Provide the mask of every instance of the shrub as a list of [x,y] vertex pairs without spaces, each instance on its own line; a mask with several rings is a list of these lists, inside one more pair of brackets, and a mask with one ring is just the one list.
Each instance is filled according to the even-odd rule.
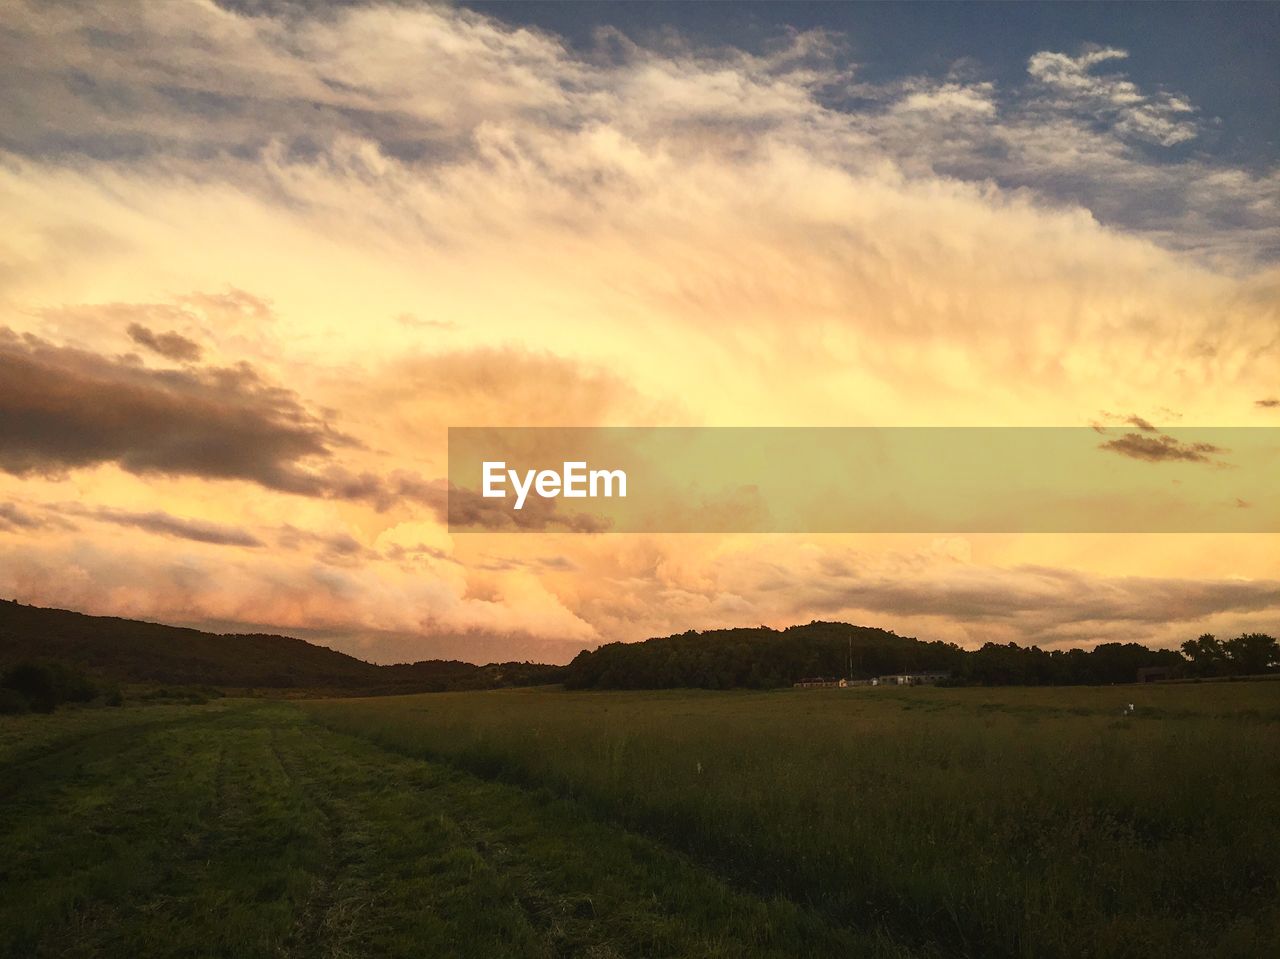
[[7,688],[0,688],[0,715],[9,714],[22,714],[30,711],[30,704],[22,694],[16,690]]
[[10,666],[0,678],[0,687],[18,694],[27,702],[32,710],[40,712],[51,712],[59,705],[66,702],[89,702],[98,694],[97,688],[91,679],[79,671],[64,664],[53,662],[23,661]]

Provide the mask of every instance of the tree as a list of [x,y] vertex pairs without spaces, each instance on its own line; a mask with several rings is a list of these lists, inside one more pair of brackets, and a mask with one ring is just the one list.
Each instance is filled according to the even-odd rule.
[[1280,645],[1275,638],[1264,634],[1253,633],[1242,635],[1226,642],[1222,648],[1232,673],[1239,675],[1249,675],[1263,673],[1280,665]]
[[0,686],[21,696],[32,710],[39,712],[51,712],[59,705],[66,702],[89,702],[97,693],[96,685],[80,671],[61,663],[53,662],[24,661],[15,664],[6,670],[0,680]]
[[1183,655],[1187,659],[1190,671],[1196,676],[1210,676],[1221,675],[1226,672],[1227,660],[1225,649],[1213,634],[1202,634],[1198,639],[1185,641],[1181,647]]

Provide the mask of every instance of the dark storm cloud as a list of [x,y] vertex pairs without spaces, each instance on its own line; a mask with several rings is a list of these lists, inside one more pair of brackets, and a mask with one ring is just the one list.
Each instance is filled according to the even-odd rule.
[[1266,398],[1255,401],[1255,405],[1261,408],[1276,408],[1280,407],[1280,398],[1273,398]]
[[1219,454],[1227,451],[1220,447],[1205,442],[1185,443],[1167,435],[1147,436],[1136,433],[1127,433],[1122,437],[1100,444],[1099,448],[1112,451],[1124,456],[1148,462],[1162,462],[1175,461],[1211,463],[1210,454]]
[[1148,421],[1136,414],[1132,414],[1126,421],[1130,424],[1146,432],[1158,432],[1157,428]]
[[[425,504],[445,523],[453,508],[456,522],[485,529],[563,529],[576,532],[598,532],[609,525],[596,516],[559,514],[553,501],[539,500],[518,513],[468,491],[450,492],[445,480],[428,480],[404,470],[386,476],[351,471],[334,461],[334,451],[357,444],[306,408],[294,392],[266,382],[249,366],[153,370],[128,357],[108,357],[0,328],[0,469],[16,475],[56,475],[70,469],[114,463],[128,472],[249,481],[276,491],[314,497],[368,502],[381,511],[405,500]],[[354,555],[344,544],[329,542],[324,548],[332,555]],[[152,527],[160,529],[162,520],[151,516]],[[166,531],[182,536],[172,524]]]
[[249,366],[176,371],[150,370],[126,358],[112,358],[0,329],[0,469],[17,475],[54,473],[111,462],[130,472],[247,480],[275,490],[316,496],[369,497],[376,482],[366,477],[353,477],[334,467],[319,473],[303,467],[303,461],[327,459],[335,448],[352,442],[306,410],[293,392],[264,382]]
[[127,330],[129,337],[136,343],[166,358],[181,361],[198,361],[202,353],[201,347],[192,340],[174,331],[156,333],[140,323],[132,323]]

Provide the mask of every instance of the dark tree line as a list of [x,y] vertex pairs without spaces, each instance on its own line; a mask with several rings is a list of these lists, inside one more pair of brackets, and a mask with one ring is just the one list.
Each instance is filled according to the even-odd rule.
[[119,705],[120,699],[119,692],[112,686],[104,686],[96,682],[79,670],[64,663],[48,661],[22,661],[9,666],[0,675],[0,713],[51,712],[61,705],[68,703],[86,703],[100,698],[111,705]]
[[0,599],[0,668],[19,661],[54,660],[74,665],[92,677],[113,682],[157,686],[190,686],[241,689],[304,689],[364,695],[492,688],[559,682],[564,667],[512,662],[480,666],[468,662],[432,660],[393,665],[377,665],[297,638],[256,634],[217,635],[192,629],[29,606]]
[[1183,643],[1181,649],[1186,662],[1186,671],[1190,676],[1204,677],[1256,675],[1280,668],[1280,644],[1272,636],[1251,632],[1226,641],[1220,641],[1212,634],[1204,634],[1196,639]]
[[863,680],[894,673],[940,671],[949,673],[954,685],[1090,685],[1134,682],[1140,668],[1165,666],[1184,676],[1209,676],[1260,673],[1280,667],[1280,652],[1274,638],[1253,634],[1219,644],[1210,636],[1184,645],[1184,655],[1174,650],[1152,649],[1136,643],[1103,643],[1092,649],[1044,650],[1039,647],[989,643],[972,652],[945,642],[924,642],[874,628],[819,622],[778,631],[766,628],[690,632],[640,643],[613,643],[576,656],[563,679],[567,688],[771,688],[786,686],[806,677],[846,677]]

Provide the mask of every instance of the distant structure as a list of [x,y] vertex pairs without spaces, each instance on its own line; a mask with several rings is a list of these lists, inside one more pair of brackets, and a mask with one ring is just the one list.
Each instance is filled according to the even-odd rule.
[[872,685],[885,686],[903,686],[934,685],[951,677],[949,672],[916,672],[881,676],[872,681]]
[[1150,666],[1137,669],[1136,683],[1153,683],[1178,678],[1179,673],[1176,666]]
[[849,688],[867,686],[904,686],[933,685],[951,677],[949,672],[920,672],[888,675],[870,679],[841,679],[833,677],[817,677],[801,679],[793,684],[793,688]]

